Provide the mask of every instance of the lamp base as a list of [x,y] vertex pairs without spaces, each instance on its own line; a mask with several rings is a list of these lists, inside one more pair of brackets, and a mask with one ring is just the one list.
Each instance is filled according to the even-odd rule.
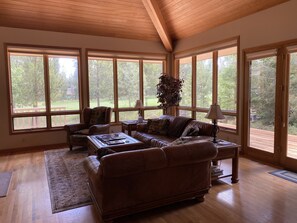
[[213,121],[213,133],[212,131],[213,137],[213,143],[217,143],[218,141],[216,139],[217,130],[218,130],[217,124],[217,120],[215,118]]
[[213,138],[213,142],[212,140],[213,143],[217,143],[219,142],[215,139],[217,138]]
[[142,123],[144,119],[143,118],[140,114],[138,117],[138,121],[137,119],[138,123]]

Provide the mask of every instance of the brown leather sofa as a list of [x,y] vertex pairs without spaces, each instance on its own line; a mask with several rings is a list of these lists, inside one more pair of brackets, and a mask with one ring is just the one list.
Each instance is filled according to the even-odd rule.
[[84,167],[88,175],[91,194],[104,222],[111,222],[115,218],[153,208],[188,199],[195,198],[199,201],[204,201],[204,196],[208,191],[210,187],[210,166],[211,160],[217,155],[217,149],[211,142],[202,140],[181,145],[168,146],[160,148],[157,147],[153,148],[122,152],[107,155],[98,160],[96,156],[88,156],[84,162]]
[[213,125],[209,123],[201,122],[190,118],[179,116],[163,115],[158,118],[161,119],[165,119],[169,120],[169,124],[166,128],[166,133],[164,134],[153,133],[149,133],[147,124],[143,124],[139,126],[137,131],[133,137],[145,143],[146,147],[159,147],[166,146],[170,144],[177,139],[181,137],[186,137],[190,129],[195,129],[197,133],[195,136],[200,136],[200,138],[210,138],[213,134]]

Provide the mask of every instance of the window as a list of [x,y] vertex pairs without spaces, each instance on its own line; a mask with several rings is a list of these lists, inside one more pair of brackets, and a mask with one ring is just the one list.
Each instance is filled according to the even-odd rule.
[[237,84],[238,62],[238,55],[237,38],[224,43],[215,44],[204,49],[195,49],[188,52],[182,52],[175,55],[179,78],[184,79],[185,82],[182,89],[182,99],[178,109],[180,115],[196,118],[196,119],[209,122],[210,120],[204,118],[211,104],[215,103],[219,104],[225,116],[225,119],[219,121],[218,125],[223,129],[237,131],[237,106],[238,96],[237,92],[238,88]]
[[104,106],[110,107],[114,107],[114,87],[113,64],[113,60],[108,58],[89,58],[88,63],[89,67],[88,72],[89,70],[89,102],[91,107]]
[[218,103],[223,111],[224,110],[236,111],[237,99],[237,47],[231,47],[233,48],[228,48],[223,50],[219,50],[218,53]]
[[156,86],[159,82],[159,79],[158,79],[160,75],[163,71],[163,62],[161,61],[144,60],[143,63],[143,86],[144,92],[143,90],[144,96],[144,106],[157,106],[158,104],[158,100],[156,96]]
[[196,56],[196,106],[200,108],[204,108],[208,109],[212,103],[213,81],[213,64],[212,53],[204,53],[206,54],[201,54]]
[[156,94],[156,86],[158,83],[160,74],[164,72],[166,57],[165,55],[153,55],[147,54],[141,55],[135,54],[99,51],[88,50],[89,103],[91,107],[100,106],[107,106],[112,107],[114,112],[113,121],[118,122],[124,120],[134,120],[138,118],[138,110],[134,108],[136,100],[140,99],[143,103],[144,109],[142,111],[144,118],[155,118],[160,116],[164,112],[156,106],[158,106]]
[[179,69],[179,74],[180,78],[184,80],[183,86],[181,94],[182,99],[180,103],[180,106],[190,106],[191,108],[192,92],[192,59],[191,57],[187,57],[180,60]]
[[19,48],[14,46],[7,46],[9,64],[10,96],[12,127],[12,132],[30,130],[41,130],[50,129],[56,127],[61,127],[67,124],[76,123],[80,121],[80,113],[81,103],[79,85],[79,50],[54,50],[50,48],[45,49],[28,47]]
[[139,61],[135,60],[123,60],[121,59],[117,61],[118,79],[118,104],[119,108],[123,108],[132,107],[134,106],[136,101],[140,98],[139,89]]

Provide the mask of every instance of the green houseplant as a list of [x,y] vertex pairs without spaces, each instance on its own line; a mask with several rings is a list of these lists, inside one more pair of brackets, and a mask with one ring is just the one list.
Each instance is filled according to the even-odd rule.
[[177,79],[171,76],[161,72],[161,76],[159,78],[159,82],[157,85],[157,93],[158,103],[160,103],[161,104],[157,107],[164,109],[167,115],[167,112],[168,108],[174,106],[178,106],[182,98],[181,96],[182,88],[184,81],[183,79]]

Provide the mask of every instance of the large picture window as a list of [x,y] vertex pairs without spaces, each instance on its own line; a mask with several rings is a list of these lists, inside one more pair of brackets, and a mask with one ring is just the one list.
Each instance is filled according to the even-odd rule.
[[79,50],[58,50],[49,48],[45,49],[40,48],[7,46],[8,58],[8,66],[10,85],[10,97],[12,125],[12,131],[44,130],[54,128],[61,127],[66,124],[77,123],[80,121],[80,108],[81,108],[79,72]]
[[159,81],[159,77],[164,71],[166,56],[164,55],[142,55],[126,53],[124,55],[120,53],[114,52],[115,53],[88,50],[88,67],[89,89],[89,103],[91,107],[102,106],[110,106],[113,110],[113,116],[112,121],[117,122],[125,120],[134,120],[138,118],[138,110],[134,107],[136,100],[141,100],[143,104],[142,114],[146,119],[159,117],[163,112],[158,106],[156,94],[156,86]]
[[225,116],[225,119],[219,121],[218,125],[224,128],[221,129],[237,130],[237,114],[238,88],[237,84],[238,64],[238,53],[237,40],[232,40],[225,43],[221,43],[213,46],[207,46],[207,49],[194,49],[193,51],[178,53],[175,55],[176,59],[177,75],[184,80],[184,85],[182,91],[182,98],[178,110],[180,115],[192,117],[202,121],[211,121],[204,118],[211,104],[215,103],[219,104]]

